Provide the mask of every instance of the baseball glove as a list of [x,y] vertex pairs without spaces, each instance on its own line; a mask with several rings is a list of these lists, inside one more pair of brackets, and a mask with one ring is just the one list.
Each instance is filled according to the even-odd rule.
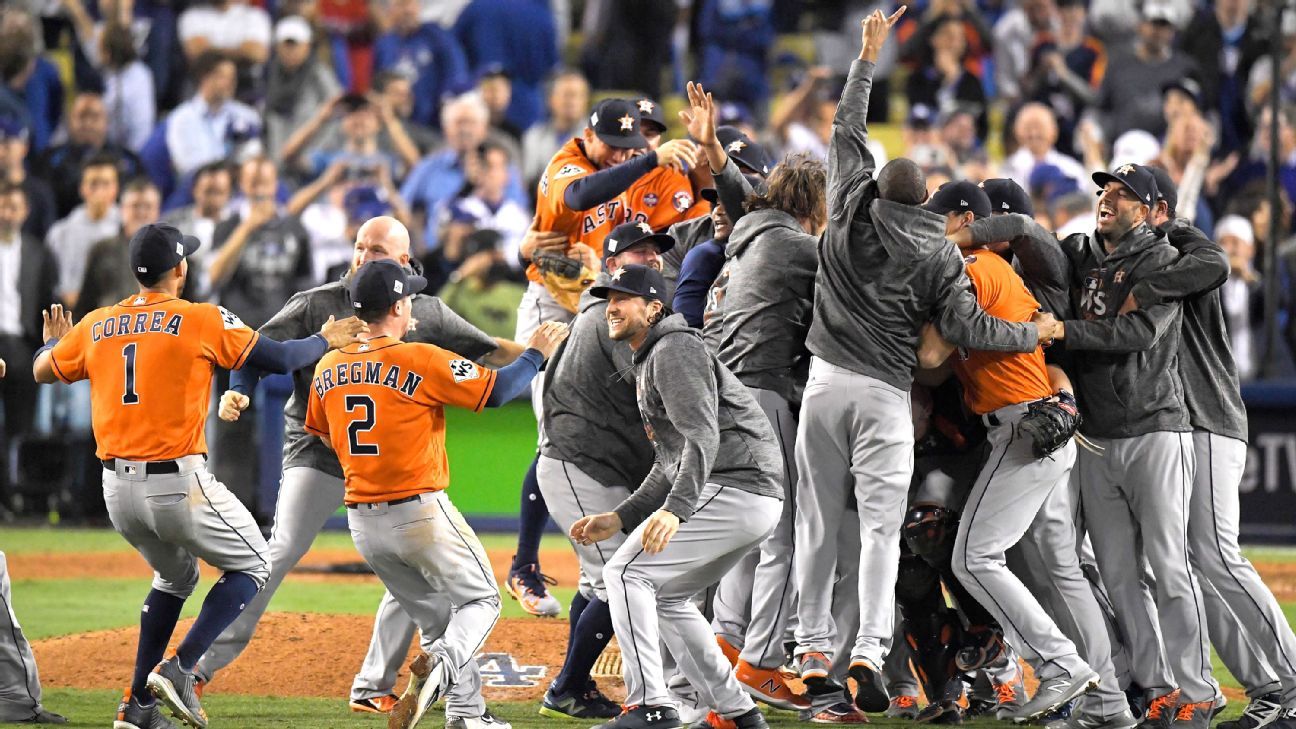
[[541,276],[541,282],[559,304],[572,313],[577,313],[580,295],[593,284],[595,272],[580,260],[559,254],[549,253],[536,254],[533,260]]
[[1075,434],[1082,421],[1074,397],[1068,392],[1062,389],[1056,396],[1032,403],[1026,415],[1018,424],[1019,433],[1030,437],[1033,443],[1033,453],[1038,458],[1046,458],[1065,445]]

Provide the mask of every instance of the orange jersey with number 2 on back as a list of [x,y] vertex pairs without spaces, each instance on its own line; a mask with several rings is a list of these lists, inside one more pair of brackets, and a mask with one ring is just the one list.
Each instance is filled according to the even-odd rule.
[[445,444],[445,404],[479,412],[485,405],[495,382],[495,372],[432,344],[402,342],[390,337],[379,337],[362,344],[353,344],[327,354],[317,365],[311,385],[305,427],[307,431],[324,439],[335,451],[343,468],[347,503],[386,502],[449,487],[449,470]]
[[213,304],[187,302],[159,292],[135,295],[115,305],[97,309],[83,318],[52,350],[52,365],[57,378],[68,383],[89,378],[92,398],[92,423],[99,459],[118,458],[142,461],[172,460],[189,455],[206,453],[205,431],[214,367],[242,368],[259,335],[226,310]]

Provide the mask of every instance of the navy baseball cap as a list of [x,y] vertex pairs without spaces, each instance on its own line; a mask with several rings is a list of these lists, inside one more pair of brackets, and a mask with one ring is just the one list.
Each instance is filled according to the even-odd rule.
[[768,175],[772,162],[766,150],[760,145],[736,128],[731,126],[721,126],[716,129],[716,136],[728,156],[734,160],[736,164],[748,171],[763,176]]
[[986,179],[981,185],[990,201],[992,214],[997,213],[1009,213],[1033,216],[1033,205],[1030,197],[1024,189],[1013,180],[1004,178]]
[[704,188],[699,190],[698,194],[700,198],[714,205],[719,202],[719,196],[717,188]]
[[24,141],[29,140],[29,130],[26,124],[20,119],[10,116],[0,117],[0,141],[12,139],[20,139]]
[[1092,175],[1093,181],[1101,188],[1105,188],[1108,183],[1116,182],[1120,183],[1130,190],[1143,205],[1153,206],[1158,197],[1158,192],[1155,177],[1147,166],[1131,163],[1127,163],[1110,172],[1097,172]]
[[641,117],[636,103],[623,99],[607,99],[596,105],[589,118],[589,126],[600,140],[612,147],[626,149],[637,149],[647,147],[647,143],[639,128]]
[[427,282],[425,278],[407,272],[400,264],[388,259],[370,261],[363,265],[351,276],[348,287],[353,308],[358,311],[365,312],[385,311],[398,301],[404,298],[418,293],[426,287]]
[[644,122],[650,122],[660,127],[661,131],[664,133],[668,127],[664,115],[664,111],[660,104],[649,98],[645,97],[634,100],[634,104],[639,112],[641,127]]
[[971,211],[977,219],[991,216],[991,202],[985,191],[970,181],[960,180],[943,183],[923,206],[926,210],[940,214]]
[[605,284],[592,287],[588,290],[596,298],[607,299],[613,291],[642,297],[646,299],[660,301],[669,308],[669,303],[665,299],[667,291],[666,283],[661,273],[650,267],[638,264],[631,264],[619,268],[611,273]]
[[186,257],[194,253],[200,247],[200,241],[195,237],[182,234],[176,227],[164,224],[147,224],[138,229],[129,242],[129,260],[132,271],[138,281],[146,285],[151,285],[157,282],[164,273],[175,268]]
[[653,229],[645,222],[628,222],[620,225],[615,228],[605,237],[603,245],[603,260],[618,254],[638,244],[648,242],[656,243],[659,253],[663,253],[674,247],[676,241],[671,235],[654,233]]
[[1148,169],[1154,177],[1157,190],[1157,199],[1165,201],[1170,212],[1173,214],[1177,212],[1177,204],[1178,200],[1177,191],[1177,187],[1171,178],[1167,170],[1161,167],[1153,166],[1149,166]]

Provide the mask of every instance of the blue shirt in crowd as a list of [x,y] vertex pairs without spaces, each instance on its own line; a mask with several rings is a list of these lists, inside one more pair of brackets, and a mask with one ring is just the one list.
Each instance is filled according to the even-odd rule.
[[394,31],[382,34],[374,44],[374,72],[393,70],[414,79],[413,88],[414,105],[412,117],[416,122],[436,128],[440,126],[437,110],[444,95],[466,91],[471,87],[466,60],[457,42],[451,34],[433,23],[426,23],[406,37]]

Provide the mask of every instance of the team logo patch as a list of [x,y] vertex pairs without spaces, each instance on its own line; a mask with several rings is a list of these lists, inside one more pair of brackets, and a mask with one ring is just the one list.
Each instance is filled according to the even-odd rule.
[[613,281],[619,281],[621,277],[625,271],[624,267],[620,267],[614,272],[611,277]]
[[143,305],[146,301],[145,297],[140,296],[133,301],[133,305]]
[[638,110],[643,114],[650,114],[653,112],[654,106],[653,102],[647,99],[642,99],[637,102]]
[[579,165],[575,164],[565,164],[553,175],[553,179],[556,180],[583,174],[587,170]]
[[672,203],[674,208],[681,213],[687,210],[692,206],[693,202],[691,195],[683,191],[679,191],[673,196]]
[[646,206],[651,207],[655,207],[659,200],[658,196],[654,193],[648,193],[644,195],[643,200]]
[[480,675],[485,686],[519,688],[539,686],[539,680],[545,677],[547,669],[545,666],[530,666],[520,665],[512,655],[505,653],[484,653],[477,656]]
[[621,131],[632,131],[634,128],[634,118],[627,114],[617,120],[619,122]]
[[741,140],[735,140],[726,147],[726,151],[731,154],[739,153],[748,145]]
[[456,383],[461,383],[466,381],[478,379],[480,375],[478,370],[474,363],[465,359],[457,359],[449,362],[449,368],[453,378]]
[[1117,174],[1124,176],[1128,175],[1133,172],[1135,168],[1133,164],[1125,164],[1116,170]]
[[245,328],[246,326],[238,316],[221,306],[217,306],[222,318],[223,325],[225,330],[240,328]]
[[1118,270],[1114,275],[1113,279],[1114,283],[1121,284],[1125,277],[1125,272],[1122,270]]
[[638,223],[638,226],[642,232],[646,235],[653,235],[653,230],[647,222],[642,221]]
[[975,255],[970,255],[966,257],[965,256],[964,261],[965,265],[970,265],[976,261],[977,259]]

